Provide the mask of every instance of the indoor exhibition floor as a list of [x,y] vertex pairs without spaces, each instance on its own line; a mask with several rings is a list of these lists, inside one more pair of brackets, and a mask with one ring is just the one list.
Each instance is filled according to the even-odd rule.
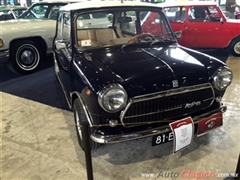
[[[2,166],[2,170],[0,174],[2,180],[83,180],[87,179],[85,157],[84,153],[78,145],[72,111],[68,110],[62,91],[54,75],[53,68],[49,67],[31,75],[15,77],[13,74],[11,79],[4,78],[8,72],[0,74],[2,77],[0,97],[1,102],[0,111],[2,121],[0,125],[1,132]],[[97,150],[92,152],[93,175],[95,180],[131,180],[154,179],[187,179],[188,173],[214,173],[220,176],[225,176],[225,173],[234,173],[236,169],[240,147],[240,118],[239,114],[240,106],[239,102],[240,92],[240,58],[233,57],[229,57],[226,62],[233,72],[234,76],[233,82],[227,90],[223,100],[227,105],[228,109],[224,114],[224,123],[222,127],[200,137],[195,137],[191,146],[173,155],[173,143],[171,142],[156,146],[151,146],[151,138],[136,140],[123,143],[102,146]],[[218,180],[229,178],[221,177],[210,178]]]

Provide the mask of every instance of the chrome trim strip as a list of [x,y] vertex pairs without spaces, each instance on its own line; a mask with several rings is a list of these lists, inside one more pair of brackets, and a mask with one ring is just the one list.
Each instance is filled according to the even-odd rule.
[[[83,107],[84,112],[86,116],[90,126],[91,127],[93,126],[92,121],[92,119],[89,113],[88,112],[90,111],[88,111],[86,106],[84,105],[83,101],[78,92],[75,91],[71,94],[76,94],[78,97]],[[66,99],[68,104],[69,108],[72,109],[72,105],[66,93],[66,91],[63,84],[61,80],[61,78],[59,74],[59,71],[56,71],[56,68],[54,67],[55,73],[60,84],[64,93]],[[57,66],[58,66],[56,58],[55,53],[53,53],[54,59],[54,66]],[[59,67],[58,68],[59,70]]]
[[72,108],[70,101],[67,96],[65,88],[63,84],[60,76],[59,71],[57,71],[56,70],[56,65],[58,69],[59,70],[59,68],[56,58],[55,53],[53,53],[54,59],[54,70],[58,80],[61,86],[65,96],[65,98],[67,101],[67,103],[70,109]]
[[86,77],[79,67],[78,66],[75,61],[74,59],[73,62],[73,63],[77,70],[78,70],[80,77],[82,77],[83,78],[86,83],[87,81],[87,83],[91,88],[94,92],[94,89],[90,82]]
[[[128,127],[124,124],[123,118],[124,119],[126,113],[131,105],[136,102],[140,102],[150,100],[159,98],[167,96],[175,95],[180,94],[187,92],[191,92],[199,90],[206,89],[210,87],[212,91],[213,97],[212,97],[208,99],[212,99],[212,101],[208,107],[211,106],[214,101],[215,97],[214,89],[210,83],[205,83],[203,84],[197,85],[180,88],[154,93],[144,95],[136,96],[129,100],[129,102],[125,108],[121,111],[120,116],[120,121],[124,127]],[[146,114],[139,114],[141,115],[137,115],[136,117],[143,116]],[[160,112],[155,112],[158,113]],[[134,117],[133,115],[132,117]],[[206,100],[207,102],[207,99]]]
[[[191,86],[179,88],[174,89],[170,90],[163,91],[155,93],[143,95],[137,96],[134,97],[134,102],[138,102],[143,101],[154,99],[162,97],[174,95],[178,94],[183,93],[183,91],[187,91],[190,92],[203,89],[207,89],[207,88],[211,87],[213,92],[214,92],[213,89],[212,85],[210,83],[206,83],[204,84],[203,84]],[[204,86],[206,87],[203,87]],[[179,92],[180,90],[180,93]]]
[[[98,134],[92,134],[91,136],[92,140],[98,143],[108,144],[112,143],[116,143],[128,141],[143,138],[153,136],[158,134],[165,133],[171,131],[171,128],[168,126],[164,126],[153,129],[137,132],[126,134],[108,135],[106,136]],[[199,116],[194,117],[193,120],[194,124],[198,123],[201,119],[208,117],[216,113],[221,112],[219,111],[225,112],[227,108],[226,105],[222,104],[221,105],[218,109],[217,109],[207,113],[203,114]]]
[[214,97],[212,97],[207,99],[201,100],[205,102],[206,101],[208,101],[212,99],[214,100]]
[[90,127],[93,127],[93,122],[92,124],[93,121],[91,115],[89,113],[87,106],[85,106],[85,105],[79,93],[80,92],[74,91],[72,94],[72,95],[75,94],[77,95],[79,100],[80,100],[81,103],[85,114],[88,122],[89,122]]
[[128,116],[124,118],[126,119],[136,117],[138,117],[150,115],[159,113],[164,112],[165,112],[178,109],[182,108],[182,105],[179,107],[168,109],[161,111],[154,112],[142,114],[132,116]]

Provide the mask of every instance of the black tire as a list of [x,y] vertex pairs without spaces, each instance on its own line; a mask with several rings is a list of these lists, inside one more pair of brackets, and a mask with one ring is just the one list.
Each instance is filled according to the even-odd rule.
[[41,49],[37,46],[37,44],[29,40],[26,40],[22,41],[18,41],[15,45],[10,48],[10,59],[9,64],[12,69],[21,74],[29,74],[35,72],[39,67],[43,57]]
[[229,49],[231,54],[234,56],[240,56],[240,37],[239,37],[235,39],[231,42],[229,48],[231,49]]
[[[78,142],[82,150],[84,151],[82,136],[81,131],[82,133],[82,126],[81,128],[82,123],[87,121],[87,118],[81,103],[79,99],[76,99],[74,102],[73,108],[75,124],[76,124],[76,130],[77,134]],[[89,128],[89,137],[90,149],[93,150],[97,149],[100,145],[100,144],[95,142],[90,138],[90,134],[93,132],[93,128]]]

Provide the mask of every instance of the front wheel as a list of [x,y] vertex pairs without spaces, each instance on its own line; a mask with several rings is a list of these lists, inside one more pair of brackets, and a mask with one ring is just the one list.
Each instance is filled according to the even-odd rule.
[[238,39],[233,40],[230,45],[229,47],[230,49],[230,53],[234,56],[240,56],[240,38],[236,38]]
[[[76,99],[74,102],[73,108],[74,116],[76,127],[77,134],[78,140],[78,142],[82,150],[84,151],[83,141],[82,132],[82,126],[83,122],[87,121],[87,118],[82,105],[79,99]],[[89,136],[87,137],[89,140],[90,145],[90,149],[93,150],[97,149],[100,145],[100,144],[93,141],[90,137],[91,133],[93,132],[93,128],[89,127]]]
[[29,74],[35,72],[39,66],[42,58],[42,53],[40,48],[34,42],[27,40],[23,40],[25,41],[20,41],[15,44],[10,50],[11,52],[10,57],[10,61],[9,65],[17,72],[21,74]]

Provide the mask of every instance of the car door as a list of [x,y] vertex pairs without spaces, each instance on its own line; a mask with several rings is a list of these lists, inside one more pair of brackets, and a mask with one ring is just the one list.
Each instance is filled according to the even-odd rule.
[[[224,30],[223,25],[220,21],[221,16],[221,12],[218,12],[216,8],[212,6],[191,6],[188,12],[189,13],[187,17],[188,17],[186,25],[184,29],[185,35],[184,40],[182,45],[193,48],[217,48],[222,46],[224,39],[225,35],[225,31]],[[209,9],[211,9],[211,13],[210,11]]]
[[67,93],[66,94],[70,99],[71,86],[69,74],[70,62],[72,59],[72,51],[70,34],[71,30],[70,23],[70,14],[67,12],[63,13],[61,12],[58,19],[57,31],[57,35],[55,39],[55,46],[57,43],[61,43],[64,44],[65,48],[58,49],[60,50],[55,49],[55,55],[58,62],[59,70],[59,74],[63,87],[64,85],[64,89]]
[[164,11],[170,23],[174,33],[178,32],[178,34],[177,39],[179,44],[184,45],[184,38],[188,35],[185,32],[187,12],[187,8],[183,6],[173,6],[175,7],[170,7],[164,8]]

